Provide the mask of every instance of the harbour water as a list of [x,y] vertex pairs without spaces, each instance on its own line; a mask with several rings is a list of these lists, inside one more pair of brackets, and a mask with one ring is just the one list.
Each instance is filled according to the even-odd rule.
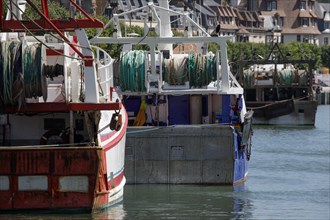
[[24,213],[8,214],[0,214],[0,219],[36,219],[40,220],[47,219],[51,220],[60,219],[183,219],[320,219],[330,219],[330,105],[320,105],[317,110],[316,127],[280,127],[264,126],[260,127],[254,126],[253,147],[247,183],[238,187],[227,186],[166,185],[126,185],[125,190],[125,195],[122,203],[106,210],[92,214],[28,214]]

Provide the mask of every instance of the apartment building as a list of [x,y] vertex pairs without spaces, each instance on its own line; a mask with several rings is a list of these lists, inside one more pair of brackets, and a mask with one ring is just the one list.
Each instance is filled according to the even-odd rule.
[[318,17],[315,12],[315,0],[245,0],[245,4],[248,11],[259,11],[264,19],[265,29],[269,31],[266,37],[266,41],[275,41],[285,43],[295,41],[312,43],[318,45],[319,41],[318,36],[322,33],[318,30],[317,21]]
[[220,5],[218,6],[214,6],[210,7],[216,12],[218,18],[218,22],[219,22],[221,26],[220,35],[229,35],[235,37],[235,41],[242,42],[246,42],[265,43],[265,31],[263,27],[263,21],[257,12],[241,11],[234,7],[228,6],[224,6]]
[[315,11],[317,16],[318,16],[318,26],[321,33],[319,36],[319,44],[320,46],[325,45],[330,45],[330,2],[328,3],[316,3]]
[[[93,14],[97,11],[95,11],[96,7],[96,0],[76,0],[76,1],[86,12],[90,14]],[[57,2],[64,7],[68,9],[70,8],[70,4],[71,4],[69,0],[55,0],[53,1]]]
[[[330,10],[328,4],[321,4],[314,0],[170,0],[170,8],[177,11],[182,11],[186,10],[192,13],[192,17],[196,22],[200,24],[210,33],[215,29],[219,23],[221,26],[220,35],[227,35],[234,36],[235,41],[245,42],[268,43],[276,42],[285,43],[295,41],[306,42],[318,45],[329,44]],[[112,3],[118,7],[117,11],[128,11],[146,5],[151,1],[156,5],[162,0],[77,0],[89,13],[94,12],[98,14],[104,14],[105,9]],[[125,17],[124,19],[134,23],[143,19],[147,16],[147,11],[144,11],[135,13],[131,18]],[[179,15],[171,17],[173,27],[179,29],[185,28]],[[70,1],[64,0],[56,0],[63,5],[68,5]]]

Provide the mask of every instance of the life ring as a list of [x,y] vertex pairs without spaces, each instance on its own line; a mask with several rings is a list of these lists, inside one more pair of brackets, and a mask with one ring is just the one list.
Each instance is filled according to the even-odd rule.
[[65,132],[65,131],[56,130],[52,129],[53,130],[49,130],[44,134],[43,135],[40,140],[40,145],[58,144],[63,144],[67,143],[67,136]]

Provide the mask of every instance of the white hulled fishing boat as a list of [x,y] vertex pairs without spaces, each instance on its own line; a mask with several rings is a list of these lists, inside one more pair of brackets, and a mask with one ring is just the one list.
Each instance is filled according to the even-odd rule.
[[[232,38],[228,36],[220,36],[212,37],[191,19],[188,12],[179,12],[169,9],[168,1],[158,1],[159,5],[150,2],[145,6],[114,15],[106,26],[114,22],[114,31],[113,36],[101,36],[102,32],[90,40],[92,44],[123,44],[123,50],[119,60],[114,61],[113,69],[117,80],[116,89],[123,97],[122,102],[127,110],[129,123],[126,148],[126,175],[128,183],[212,184],[234,184],[241,183],[246,179],[251,150],[251,130],[252,112],[246,111],[242,88],[230,72],[228,66],[226,41]],[[145,12],[144,36],[123,37],[119,22],[122,16],[141,11]],[[170,17],[174,14],[184,21],[185,29],[183,37],[173,37],[170,24]],[[220,51],[213,53],[207,50],[209,43],[215,43],[220,47]],[[148,45],[149,50],[133,50],[134,45]],[[183,48],[179,53],[175,53],[174,45]],[[149,32],[156,32],[156,36],[149,36]]]

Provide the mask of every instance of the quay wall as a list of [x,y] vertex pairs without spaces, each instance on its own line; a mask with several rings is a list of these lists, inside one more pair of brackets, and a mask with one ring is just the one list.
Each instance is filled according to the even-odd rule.
[[125,167],[125,173],[127,184],[232,184],[234,177],[234,162],[235,156],[234,137],[232,128],[228,126],[216,125],[196,126],[190,125],[188,126],[154,127],[150,127],[129,128],[127,132]]

